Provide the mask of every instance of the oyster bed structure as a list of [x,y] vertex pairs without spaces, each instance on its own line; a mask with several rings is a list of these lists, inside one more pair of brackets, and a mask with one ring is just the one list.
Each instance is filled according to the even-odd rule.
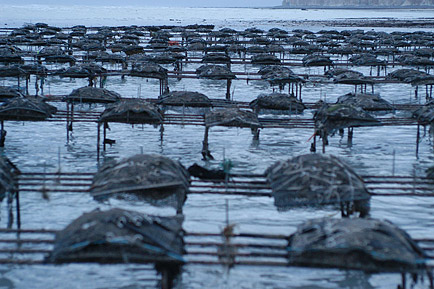
[[399,69],[394,71],[390,73],[386,76],[386,79],[391,79],[400,81],[406,83],[410,83],[414,86],[418,85],[429,84],[433,85],[434,83],[434,75],[429,74],[425,72],[414,69],[409,69],[405,68],[407,69]]
[[317,154],[307,154],[283,161],[278,161],[267,169],[265,173],[268,182],[271,186],[276,205],[279,209],[284,210],[299,206],[312,206],[332,204],[340,205],[343,216],[347,216],[355,212],[359,212],[361,216],[367,215],[369,211],[369,203],[370,195],[365,186],[363,181],[352,168],[341,160],[334,156],[328,156]]
[[391,111],[395,109],[392,104],[382,98],[377,94],[368,94],[358,93],[356,94],[352,93],[348,93],[339,97],[336,104],[343,104],[352,106],[356,107],[360,107],[364,110],[369,111]]
[[133,76],[148,78],[152,78],[161,79],[159,80],[167,79],[167,74],[168,70],[164,68],[160,65],[155,63],[149,62],[137,62],[133,64],[130,75]]
[[2,101],[16,97],[23,97],[22,93],[17,89],[10,87],[4,86],[0,86],[0,101]]
[[108,106],[101,115],[98,122],[117,122],[134,124],[143,123],[157,124],[161,124],[163,120],[163,117],[159,108],[152,104],[146,101],[139,99],[130,99],[126,100],[122,100]]
[[99,88],[87,86],[73,90],[66,98],[66,102],[93,103],[108,103],[115,102],[121,99],[120,94],[103,88]]
[[239,108],[226,108],[224,109],[218,109],[210,112],[205,115],[205,126],[208,128],[214,126],[219,126],[242,127],[258,128],[262,126],[261,125],[256,115],[252,112],[238,109]]
[[15,97],[3,103],[0,107],[0,120],[9,120],[32,121],[41,121],[45,120],[57,112],[57,108],[44,102],[42,99],[38,98]]
[[261,68],[257,73],[261,75],[261,79],[265,80],[269,82],[271,86],[278,85],[281,90],[284,88],[285,84],[293,83],[297,84],[301,84],[306,82],[304,79],[296,74],[290,69],[284,66],[276,65],[268,65]]
[[174,106],[199,107],[211,107],[212,104],[209,98],[204,94],[198,92],[188,91],[172,91],[161,96],[161,99],[157,102],[161,105]]
[[426,256],[422,250],[411,238],[406,232],[389,222],[373,219],[349,218],[339,219],[325,218],[310,220],[300,225],[295,233],[290,236],[289,245],[289,263],[299,265],[313,267],[330,267],[361,270],[369,272],[421,272],[425,267]]
[[124,198],[128,198],[125,194],[130,193],[135,195],[139,199],[143,199],[153,204],[174,207],[179,211],[181,211],[189,189],[189,180],[190,176],[188,172],[179,162],[160,155],[144,154],[140,154],[118,161],[113,161],[105,163],[94,176],[90,190],[91,195],[98,200],[103,200],[113,196]]
[[203,65],[196,69],[196,73],[200,79],[201,78],[219,80],[231,80],[236,78],[235,74],[226,66],[222,65],[216,65],[206,64],[208,65]]
[[133,262],[143,263],[156,262],[180,264],[184,262],[182,256],[184,252],[183,241],[182,218],[178,217],[155,217],[132,211],[115,208],[107,211],[96,210],[82,215],[56,234],[54,249],[48,258],[49,262],[57,263],[82,262],[116,263]]
[[17,191],[18,187],[18,183],[16,178],[20,173],[19,169],[7,158],[3,156],[0,156],[0,202],[3,200],[7,193],[13,193]]
[[214,159],[208,147],[208,141],[209,129],[214,126],[241,127],[246,127],[251,128],[255,140],[259,138],[259,128],[262,126],[256,114],[250,111],[241,110],[238,108],[225,108],[212,111],[205,114],[205,129],[203,145],[202,152],[203,159]]
[[249,103],[249,107],[253,109],[258,113],[262,110],[271,111],[276,111],[285,112],[289,114],[299,114],[303,112],[306,108],[304,104],[294,96],[286,94],[280,93],[273,93],[269,94],[263,94],[259,95],[256,99]]
[[416,118],[420,124],[425,125],[429,125],[433,126],[434,124],[434,100],[431,100],[431,101],[427,103],[422,107],[418,109],[413,112],[413,118]]
[[314,117],[315,125],[320,132],[327,134],[332,134],[341,129],[349,127],[370,126],[376,125],[380,125],[380,121],[375,118],[361,108],[356,106],[343,104],[338,103],[338,104],[331,105],[325,104],[315,113]]

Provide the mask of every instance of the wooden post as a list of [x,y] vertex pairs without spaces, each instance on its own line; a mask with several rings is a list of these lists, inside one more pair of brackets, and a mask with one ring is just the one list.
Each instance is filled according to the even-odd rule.
[[416,143],[416,158],[418,158],[419,149],[420,133],[420,125],[418,122],[417,127]]
[[67,139],[67,143],[69,143],[69,119],[70,109],[70,105],[68,101],[66,104],[67,109],[66,120],[66,127]]
[[227,87],[226,96],[226,100],[230,100],[231,97],[230,90],[232,80],[231,79],[227,79]]
[[8,221],[7,228],[10,229],[12,228],[13,222],[13,192],[8,191],[7,194],[7,205],[8,217]]
[[350,146],[352,146],[353,132],[353,127],[348,127],[348,146],[352,147]]
[[161,123],[160,128],[160,144],[163,145],[164,131],[164,127],[163,123]]
[[300,82],[299,87],[299,100],[302,101],[302,85]]
[[0,137],[0,147],[4,147],[5,144],[6,132],[4,129],[4,120],[1,120],[1,124]]
[[203,145],[202,152],[203,160],[213,159],[213,158],[209,150],[208,145],[208,141],[209,127],[207,126],[205,126],[205,131]]
[[20,209],[19,191],[19,190],[18,188],[15,195],[16,201],[16,206],[17,222],[17,228],[19,229],[21,228],[21,224]]
[[30,75],[26,75],[26,95],[29,95],[29,81]]
[[108,126],[107,122],[104,122],[103,129],[103,150],[105,153],[106,149],[106,130]]
[[99,122],[97,122],[97,161],[99,161],[100,151],[100,129],[101,123]]
[[311,145],[310,151],[312,152],[316,152],[316,131],[314,134],[313,143]]
[[69,131],[73,131],[73,127],[74,111],[74,104],[75,103],[71,102],[70,121],[69,128],[68,126]]

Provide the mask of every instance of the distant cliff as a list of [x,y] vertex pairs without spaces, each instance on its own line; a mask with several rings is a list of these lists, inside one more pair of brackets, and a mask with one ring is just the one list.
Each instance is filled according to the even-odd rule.
[[282,7],[295,8],[380,8],[385,7],[383,8],[393,7],[400,8],[411,7],[409,8],[418,7],[434,7],[434,0],[283,0]]

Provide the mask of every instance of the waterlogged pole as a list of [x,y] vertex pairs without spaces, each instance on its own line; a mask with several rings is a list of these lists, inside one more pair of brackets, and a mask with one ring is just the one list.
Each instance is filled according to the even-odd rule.
[[416,143],[416,158],[418,158],[419,149],[420,133],[420,125],[418,122],[417,127]]
[[231,79],[227,79],[227,84],[226,99],[229,100],[230,100],[231,97],[230,90],[232,80]]
[[100,153],[100,129],[101,123],[99,122],[97,122],[97,160],[99,163]]

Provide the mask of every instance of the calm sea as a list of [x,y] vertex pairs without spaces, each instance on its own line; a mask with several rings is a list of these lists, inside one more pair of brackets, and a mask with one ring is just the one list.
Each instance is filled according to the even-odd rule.
[[[214,24],[217,28],[230,27],[240,30],[250,27],[266,29],[277,27],[290,31],[294,29],[356,29],[328,27],[322,22],[303,24],[303,20],[331,20],[355,18],[384,18],[405,19],[428,18],[433,16],[433,10],[305,10],[139,7],[47,6],[38,5],[26,6],[0,5],[0,27],[19,27],[26,23],[44,22],[54,26],[69,26],[81,24],[89,26]],[[235,267],[228,272],[220,266],[185,266],[177,288],[395,288],[402,278],[397,274],[371,275],[353,271],[263,267]],[[96,123],[76,123],[70,142],[66,142],[65,123],[32,123],[6,122],[7,137],[5,148],[0,151],[7,156],[23,171],[43,171],[54,172],[58,170],[58,151],[62,171],[93,172],[97,170],[96,149]],[[338,136],[331,137],[326,153],[338,155],[354,166],[360,174],[385,175],[415,175],[424,176],[425,169],[434,163],[432,139],[423,136],[418,159],[415,155],[416,128],[412,126],[355,128],[352,146]],[[236,232],[276,233],[289,234],[302,222],[310,218],[330,216],[339,217],[333,209],[294,209],[287,212],[278,212],[271,198],[236,196],[190,195],[184,207],[185,219],[184,228],[188,231],[219,232],[225,225],[225,202],[229,200],[231,222],[236,224]],[[149,286],[145,266],[137,265],[102,266],[95,264],[75,264],[58,266],[39,265],[35,266],[0,265],[0,288],[145,288]],[[299,129],[262,129],[259,142],[253,142],[250,130],[244,129],[215,127],[210,130],[210,148],[216,160],[207,164],[217,168],[224,156],[234,161],[234,172],[261,173],[277,160],[288,158],[309,152],[310,145],[307,141],[314,131]],[[201,155],[203,127],[193,126],[166,126],[162,144],[159,131],[151,126],[133,126],[122,124],[112,124],[108,137],[116,140],[116,144],[108,149],[102,159],[126,157],[142,151],[163,154],[188,166],[196,162],[202,164]],[[55,194],[47,201],[38,194],[21,194],[23,228],[38,228],[61,229],[84,212],[99,208],[120,207],[153,214],[170,215],[176,213],[170,208],[157,208],[145,203],[114,200],[103,204],[97,203],[87,194]],[[416,238],[434,238],[434,199],[419,197],[374,197],[371,203],[373,217],[390,220]],[[154,98],[158,96],[159,86],[157,81],[135,78],[109,77],[105,88],[119,92],[122,96]],[[185,79],[179,81],[170,79],[169,84],[171,90],[190,90],[202,92],[212,98],[224,98],[226,82],[205,80]],[[313,102],[323,99],[333,103],[338,96],[353,91],[353,87],[345,85],[307,85],[303,90],[303,101]],[[414,98],[414,88],[403,84],[376,85],[376,92],[392,103],[417,103],[425,101]],[[251,101],[261,93],[272,92],[266,82],[237,80],[232,83],[234,100]],[[73,89],[86,85],[86,81],[52,78],[46,79],[45,94],[69,94]],[[232,71],[256,72],[259,68],[249,65],[232,65]],[[415,31],[421,28],[368,28],[361,29]],[[79,110],[102,111],[103,107],[82,105]],[[5,203],[2,203],[1,222],[3,228],[6,223]],[[0,85],[14,85],[15,81],[2,78]],[[199,65],[189,63],[184,70],[194,71]],[[307,73],[307,68],[293,67],[294,72]],[[307,118],[313,115],[308,111],[301,116],[291,116]],[[310,73],[322,73],[322,69],[311,69]],[[370,68],[359,68],[366,76]],[[396,116],[407,116],[399,111]],[[426,283],[418,286],[425,289]],[[62,104],[56,105],[65,110]]]

